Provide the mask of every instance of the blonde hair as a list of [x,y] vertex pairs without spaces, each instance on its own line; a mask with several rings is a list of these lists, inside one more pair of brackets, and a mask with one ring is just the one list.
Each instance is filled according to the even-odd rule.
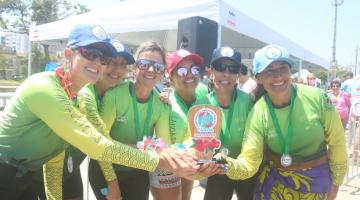
[[166,62],[166,53],[164,49],[154,41],[153,40],[149,40],[140,44],[135,54],[135,60],[139,58],[139,56],[141,53],[149,51],[154,52],[159,52],[161,54],[164,65]]

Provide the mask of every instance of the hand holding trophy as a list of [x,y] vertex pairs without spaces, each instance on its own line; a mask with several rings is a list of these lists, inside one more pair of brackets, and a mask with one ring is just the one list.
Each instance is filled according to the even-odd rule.
[[[188,114],[189,125],[193,140],[193,152],[198,161],[199,164],[203,165],[199,170],[200,174],[208,176],[217,173],[224,173],[227,171],[227,167],[226,160],[222,157],[214,156],[217,150],[219,150],[221,146],[221,142],[219,139],[219,135],[221,130],[222,122],[222,112],[220,108],[215,106],[207,105],[200,105],[192,107],[189,111]],[[228,152],[227,148],[220,151],[227,157]]]

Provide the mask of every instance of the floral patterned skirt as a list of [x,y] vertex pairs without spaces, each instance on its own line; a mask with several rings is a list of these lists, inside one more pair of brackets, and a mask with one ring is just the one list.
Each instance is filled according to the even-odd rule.
[[259,200],[318,200],[327,199],[331,186],[330,170],[327,162],[319,166],[310,169],[302,170],[294,170],[292,171],[278,168],[270,161],[264,165],[256,183],[254,199]]

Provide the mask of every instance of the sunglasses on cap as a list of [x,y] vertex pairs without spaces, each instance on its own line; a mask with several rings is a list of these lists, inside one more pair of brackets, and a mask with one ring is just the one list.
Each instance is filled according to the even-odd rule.
[[81,55],[84,58],[90,61],[94,61],[99,58],[102,65],[108,65],[111,61],[112,60],[111,57],[106,56],[103,52],[95,48],[91,47],[77,47],[71,49],[78,51]]
[[214,63],[212,66],[212,68],[219,72],[225,72],[227,68],[229,72],[229,73],[233,74],[237,74],[240,73],[240,67],[238,65],[234,64],[230,64],[218,63]]
[[189,73],[190,73],[195,76],[198,75],[199,75],[200,69],[200,67],[193,65],[195,66],[192,66],[189,68],[182,66],[178,67],[176,71],[178,76],[183,77],[184,77]]
[[135,64],[139,69],[144,70],[149,70],[151,66],[157,74],[163,74],[165,70],[165,65],[161,63],[158,63],[154,61],[145,59],[140,59],[136,61],[135,60]]

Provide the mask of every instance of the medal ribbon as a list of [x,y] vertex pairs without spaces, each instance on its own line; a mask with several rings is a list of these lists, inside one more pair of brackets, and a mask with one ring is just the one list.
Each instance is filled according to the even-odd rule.
[[292,130],[291,116],[293,109],[295,99],[296,95],[296,89],[293,87],[291,87],[290,109],[290,114],[288,126],[287,131],[285,137],[286,137],[284,142],[284,140],[282,132],[279,124],[278,119],[274,110],[274,108],[270,99],[268,95],[266,94],[264,97],[270,113],[274,127],[276,131],[279,142],[282,148],[283,155],[289,155],[290,145],[291,147],[292,135],[293,135]]
[[144,136],[148,136],[151,116],[153,100],[153,91],[152,91],[148,100],[147,110],[146,114],[146,118],[145,118],[143,131],[141,134],[140,127],[139,111],[138,109],[136,95],[135,90],[135,86],[132,84],[130,84],[131,88],[131,93],[133,108],[134,116],[134,120],[136,133],[137,141],[142,141],[142,137]]
[[[225,146],[229,143],[228,142],[230,135],[230,130],[234,108],[236,96],[236,90],[234,90],[230,102],[230,107],[228,115],[226,119],[225,118],[224,114],[223,109],[221,109],[223,118],[222,127],[220,137],[220,139],[223,144],[223,146]],[[217,96],[215,92],[212,92],[210,95],[210,99],[209,99],[212,105],[216,106],[221,108],[218,101]],[[241,142],[242,140],[243,134],[242,136],[241,134]]]

